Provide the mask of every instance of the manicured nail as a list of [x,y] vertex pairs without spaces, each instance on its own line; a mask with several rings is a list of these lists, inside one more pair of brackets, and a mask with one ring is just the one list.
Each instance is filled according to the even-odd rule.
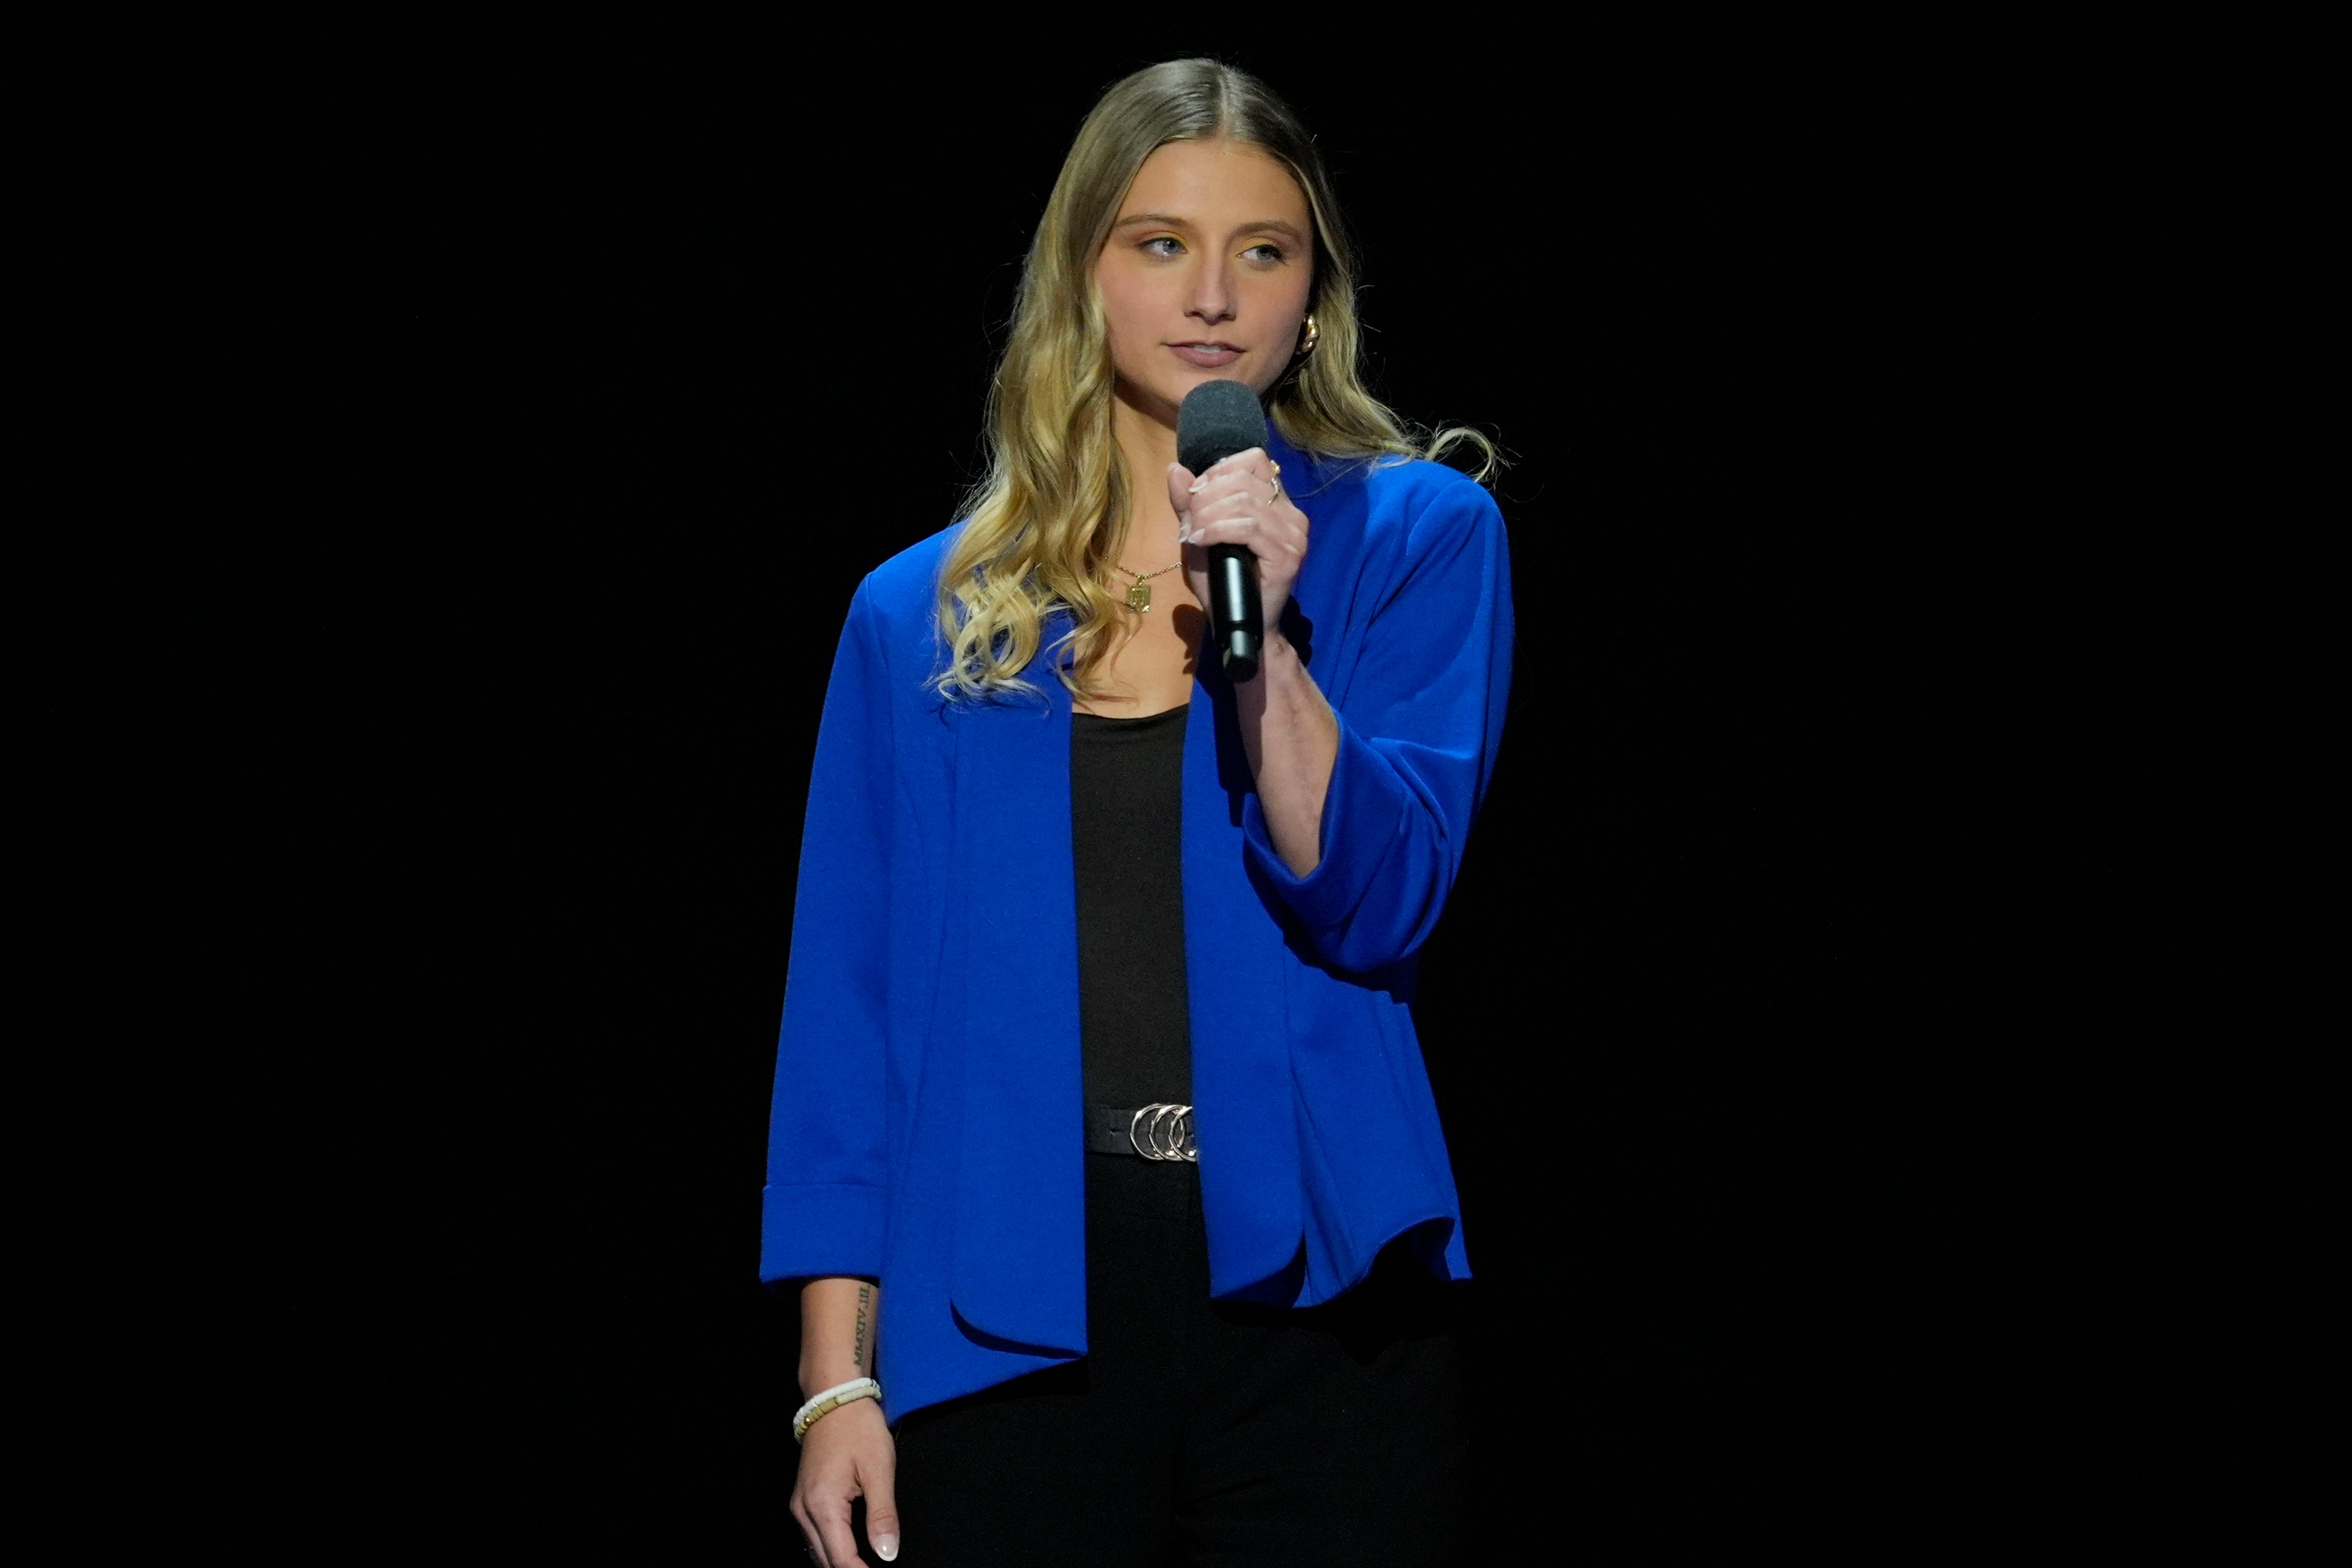
[[877,1554],[885,1562],[894,1562],[898,1554],[899,1542],[897,1535],[885,1535],[872,1536],[871,1541]]

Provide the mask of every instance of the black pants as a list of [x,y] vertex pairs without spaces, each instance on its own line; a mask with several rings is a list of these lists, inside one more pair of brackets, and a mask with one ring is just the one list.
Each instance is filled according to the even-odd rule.
[[1463,1512],[1466,1440],[1456,1320],[1460,1290],[1393,1247],[1364,1284],[1321,1308],[1287,1310],[1211,1302],[1196,1166],[1089,1155],[1087,1205],[1089,1354],[1081,1361],[908,1416],[897,1434],[903,1568],[1053,1565],[1435,1564],[1465,1560],[1472,1526]]

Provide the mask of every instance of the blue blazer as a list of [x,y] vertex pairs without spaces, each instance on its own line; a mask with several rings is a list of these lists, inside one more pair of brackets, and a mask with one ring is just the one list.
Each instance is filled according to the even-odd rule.
[[[890,1418],[1086,1352],[1084,1152],[1069,763],[1072,704],[1043,653],[1027,672],[1037,698],[947,701],[936,695],[935,584],[951,529],[886,562],[856,592],[829,681],[810,790],[773,1103],[761,1270],[768,1282],[847,1274],[880,1279],[879,1375]],[[1505,527],[1486,491],[1440,464],[1317,464],[1276,438],[1269,444],[1312,528],[1295,595],[1310,673],[1339,715],[1340,738],[1313,874],[1293,877],[1271,846],[1222,675],[1209,666],[1194,688],[1183,763],[1181,868],[1199,1170],[1214,1295],[1305,1306],[1327,1300],[1362,1279],[1385,1244],[1403,1237],[1441,1277],[1467,1278],[1456,1191],[1410,1012],[1414,952],[1436,924],[1490,774],[1504,719],[1513,634]]]

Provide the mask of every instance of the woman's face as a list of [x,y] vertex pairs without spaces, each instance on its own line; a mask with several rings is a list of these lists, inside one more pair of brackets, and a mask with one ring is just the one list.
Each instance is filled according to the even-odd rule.
[[1309,302],[1314,250],[1311,214],[1302,190],[1283,164],[1252,146],[1221,140],[1171,142],[1158,149],[1141,165],[1097,260],[1096,274],[1122,398],[1171,426],[1184,395],[1204,381],[1239,379],[1263,397],[1292,361]]

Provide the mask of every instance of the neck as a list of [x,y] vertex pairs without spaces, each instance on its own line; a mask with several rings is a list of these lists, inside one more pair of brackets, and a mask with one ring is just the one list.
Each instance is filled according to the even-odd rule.
[[1122,389],[1114,405],[1114,435],[1125,466],[1129,494],[1126,543],[1120,564],[1135,571],[1151,571],[1181,559],[1175,514],[1169,501],[1165,476],[1168,467],[1176,460],[1176,428],[1129,400]]

